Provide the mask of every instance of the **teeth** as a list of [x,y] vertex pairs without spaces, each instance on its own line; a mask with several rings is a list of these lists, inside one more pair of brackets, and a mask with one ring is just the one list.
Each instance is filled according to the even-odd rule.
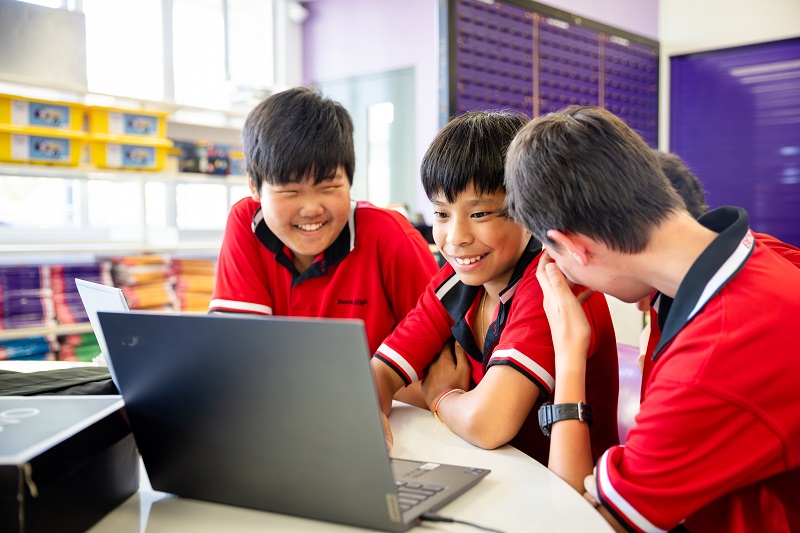
[[485,253],[484,255],[476,256],[469,258],[455,258],[455,261],[460,265],[468,265],[476,262],[480,260],[484,257]]
[[297,227],[303,230],[308,231],[314,231],[320,228],[325,224],[323,223],[319,223],[315,224],[303,224],[297,225]]

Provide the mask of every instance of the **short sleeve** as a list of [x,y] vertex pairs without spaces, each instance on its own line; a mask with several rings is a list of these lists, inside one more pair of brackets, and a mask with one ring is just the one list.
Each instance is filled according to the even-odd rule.
[[661,379],[653,383],[624,447],[610,448],[597,463],[598,492],[602,502],[631,531],[668,531],[716,499],[778,472],[784,467],[781,441],[761,419],[732,399],[696,386]]
[[217,265],[215,284],[209,311],[236,312],[263,314],[273,314],[273,302],[268,285],[269,278],[263,255],[269,253],[258,240],[252,230],[252,216],[258,206],[251,198],[245,198],[234,205],[229,214]]

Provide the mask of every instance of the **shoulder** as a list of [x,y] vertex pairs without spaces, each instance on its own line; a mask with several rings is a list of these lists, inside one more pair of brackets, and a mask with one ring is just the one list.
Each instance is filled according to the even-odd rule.
[[260,207],[260,203],[255,201],[250,197],[245,197],[235,203],[230,210],[230,217],[238,219],[247,219],[249,225],[254,214]]
[[785,259],[789,261],[796,267],[800,268],[800,249],[799,249],[768,234],[752,232],[755,238],[757,243],[762,244]]

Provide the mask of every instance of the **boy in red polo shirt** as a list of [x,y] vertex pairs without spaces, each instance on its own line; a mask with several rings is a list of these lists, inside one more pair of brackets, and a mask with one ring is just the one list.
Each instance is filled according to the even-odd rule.
[[[424,188],[434,207],[433,237],[447,263],[430,283],[417,305],[377,350],[372,362],[384,413],[389,413],[394,392],[425,377],[422,389],[428,405],[442,422],[464,439],[482,448],[494,448],[509,443],[544,463],[547,459],[549,441],[540,433],[536,419],[536,407],[552,396],[554,387],[554,352],[546,318],[541,306],[542,294],[534,275],[541,244],[505,215],[504,156],[512,137],[527,121],[527,117],[505,112],[473,112],[454,119],[437,135],[424,157],[421,172]],[[591,443],[598,454],[617,441],[618,365],[613,327],[604,297],[599,293],[585,302],[584,311],[593,324],[588,363],[589,395],[595,405],[597,422],[591,430]],[[453,337],[456,343],[455,355],[447,348],[436,363],[430,364]]]
[[246,120],[243,132],[244,149],[252,197],[237,202],[230,211],[219,258],[210,311],[310,317],[360,319],[365,323],[369,346],[373,351],[413,307],[438,267],[428,245],[419,232],[398,212],[351,200],[350,191],[355,165],[352,121],[347,111],[339,104],[308,88],[294,88],[272,95],[255,107]]
[[[687,209],[693,217],[698,218],[708,212],[708,207],[702,185],[698,179],[685,164],[678,155],[656,151],[656,155],[664,173],[684,201]],[[639,362],[642,371],[641,392],[641,399],[643,399],[649,378],[655,363],[653,356],[655,348],[661,337],[661,328],[666,320],[672,300],[661,294],[650,306],[653,295],[646,298],[637,303],[639,309],[650,314],[650,321],[642,333]],[[754,238],[795,265],[800,269],[800,249],[781,241],[770,235],[753,232]],[[655,307],[661,310],[660,314]]]
[[556,351],[556,403],[565,411],[575,402],[586,401],[584,371],[591,330],[567,279],[634,303],[654,289],[674,300],[655,354],[657,360],[642,407],[624,447],[613,447],[601,457],[593,476],[586,424],[572,415],[552,423],[549,467],[575,487],[585,486],[588,496],[615,527],[635,531],[666,531],[681,526],[691,531],[797,531],[800,526],[800,414],[797,408],[796,378],[800,373],[800,349],[797,345],[796,319],[800,314],[800,270],[752,237],[746,212],[734,207],[719,208],[696,221],[663,173],[654,153],[634,131],[606,110],[596,107],[571,107],[533,120],[515,139],[508,152],[506,182],[510,214],[547,244],[537,272]]

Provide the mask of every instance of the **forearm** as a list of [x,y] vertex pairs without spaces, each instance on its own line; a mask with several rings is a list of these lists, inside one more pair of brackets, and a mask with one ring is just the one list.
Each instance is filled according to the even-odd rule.
[[[554,424],[551,429],[551,438],[548,468],[558,475],[578,491],[583,493],[583,483],[586,476],[592,473],[593,468],[588,423],[578,420],[564,420]],[[556,370],[556,385],[554,399],[555,404],[570,404],[586,401],[585,388],[585,360],[581,361],[576,358],[577,363],[569,367]]]
[[[507,424],[496,423],[500,417],[488,415],[480,404],[474,393],[469,392],[462,394],[450,394],[441,401],[437,408],[438,415],[442,422],[453,432],[472,444],[485,449],[493,449],[507,443],[517,432],[510,430]],[[429,406],[433,410],[433,405]]]
[[388,365],[376,358],[372,358],[370,362],[380,403],[381,409],[384,414],[388,415],[391,409],[393,397],[398,390],[404,386],[404,383],[398,374],[391,369]]
[[507,443],[517,434],[538,397],[539,388],[511,367],[492,368],[478,386],[464,394],[450,394],[441,401],[438,407],[438,415],[450,430],[469,442],[484,449],[494,449]]

